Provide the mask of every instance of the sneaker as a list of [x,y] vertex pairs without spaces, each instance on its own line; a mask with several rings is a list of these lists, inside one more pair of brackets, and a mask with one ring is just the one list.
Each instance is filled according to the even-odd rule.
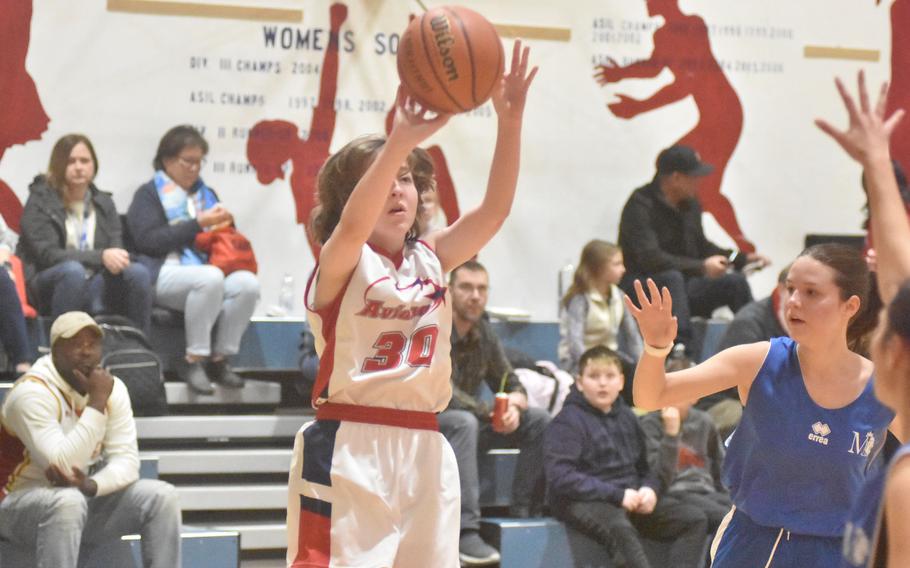
[[242,388],[244,384],[243,378],[236,374],[227,363],[225,359],[216,361],[208,360],[205,365],[205,369],[208,375],[213,381],[218,383],[227,388]]
[[214,394],[214,388],[207,375],[201,361],[197,361],[192,363],[185,362],[180,367],[178,373],[180,377],[189,387],[194,392],[198,394],[209,395]]
[[500,556],[499,552],[484,541],[476,530],[467,530],[462,533],[459,544],[459,557],[462,566],[484,566],[498,563],[500,560]]

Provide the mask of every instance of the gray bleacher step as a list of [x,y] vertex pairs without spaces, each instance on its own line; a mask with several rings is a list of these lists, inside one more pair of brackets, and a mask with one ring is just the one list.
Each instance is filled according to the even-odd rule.
[[232,449],[228,450],[159,450],[139,453],[141,457],[157,458],[158,473],[162,475],[186,475],[209,474],[284,473],[288,472],[292,455],[292,449]]
[[280,510],[286,509],[288,501],[288,492],[286,484],[271,483],[273,484],[213,485],[200,485],[180,486],[176,487],[181,509],[185,511],[203,511]]
[[306,415],[288,415],[192,416],[141,417],[135,419],[139,440],[185,440],[219,438],[230,439],[257,438],[292,438],[304,423],[312,418]]
[[232,389],[223,387],[217,383],[214,383],[215,393],[210,395],[203,395],[193,392],[184,382],[165,382],[165,389],[168,405],[206,405],[273,404],[278,405],[281,401],[281,385],[275,382],[246,379],[243,388]]
[[220,523],[209,525],[192,525],[193,528],[200,530],[237,532],[241,534],[241,550],[253,550],[282,549],[287,546],[286,523],[266,522],[243,522],[241,523]]
[[[189,526],[184,525],[181,529],[181,547],[182,565],[186,567],[201,567],[234,568],[239,566],[240,534],[234,530],[223,531]],[[137,535],[126,535],[121,538],[111,537],[100,542],[84,545],[80,551],[79,568],[141,568],[143,564],[141,558],[141,537]],[[5,541],[0,540],[0,565],[11,568],[33,566],[35,562],[32,550],[17,547]]]

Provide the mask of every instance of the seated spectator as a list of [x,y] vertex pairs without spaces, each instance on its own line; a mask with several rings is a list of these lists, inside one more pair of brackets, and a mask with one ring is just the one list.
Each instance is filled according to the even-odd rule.
[[50,329],[51,354],[40,358],[7,394],[0,410],[0,486],[0,536],[17,546],[34,550],[37,567],[76,568],[81,544],[97,543],[126,534],[140,533],[143,562],[146,568],[172,568],[181,566],[180,537],[181,512],[174,487],[162,481],[140,479],[136,429],[126,385],[100,367],[102,330],[87,313],[70,311],[57,318]]
[[[774,290],[768,297],[748,303],[737,312],[725,331],[719,342],[717,352],[735,346],[769,340],[774,337],[789,337],[785,312],[788,295],[786,281],[790,264],[779,273],[777,284]],[[739,422],[742,412],[742,406],[739,393],[735,387],[702,398],[696,403],[696,407],[709,413],[717,426],[723,439],[728,437]]]
[[199,176],[209,147],[202,135],[193,126],[183,125],[170,129],[161,139],[153,164],[156,171],[152,179],[137,189],[128,211],[128,225],[141,261],[148,267],[155,289],[155,304],[184,313],[186,340],[186,359],[177,372],[196,393],[209,394],[214,392],[212,381],[231,388],[241,388],[244,382],[229,366],[227,358],[238,352],[241,338],[248,325],[259,297],[259,284],[256,275],[246,270],[238,270],[225,276],[220,269],[207,263],[207,256],[194,248],[196,235],[202,231],[232,223],[234,217],[220,202],[216,194]]
[[28,285],[29,301],[41,313],[55,318],[67,311],[84,310],[93,313],[116,313],[125,316],[146,333],[150,326],[151,295],[149,274],[146,267],[132,262],[123,244],[121,223],[110,193],[100,191],[93,183],[98,171],[98,160],[90,139],[80,134],[70,134],[60,138],[53,147],[47,173],[36,177],[30,186],[20,225],[21,232],[18,253],[23,262]]
[[[452,271],[449,284],[453,303],[453,322],[451,351],[453,396],[448,408],[439,415],[439,428],[454,450],[460,477],[461,493],[461,533],[459,551],[462,563],[469,566],[496,564],[500,558],[499,553],[479,536],[480,521],[478,456],[489,449],[499,447],[519,447],[520,453],[512,488],[511,516],[526,517],[536,513],[543,501],[542,439],[544,430],[550,418],[545,409],[529,407],[526,393],[508,363],[502,345],[484,317],[489,285],[487,270],[477,261],[469,261]],[[495,392],[499,391],[503,381],[510,400],[501,429],[491,425],[492,400]]]
[[726,306],[735,312],[752,300],[752,294],[745,276],[740,270],[749,262],[761,267],[770,263],[766,257],[757,253],[742,255],[720,247],[707,239],[702,227],[702,209],[696,197],[699,178],[711,173],[714,167],[701,161],[695,150],[686,146],[676,145],[662,151],[657,159],[657,172],[652,181],[633,192],[623,209],[619,230],[619,244],[623,251],[628,269],[621,285],[627,294],[633,294],[633,280],[651,278],[661,287],[666,286],[674,299],[672,309],[678,320],[679,330],[677,340],[691,349],[693,337],[690,316],[710,317],[715,308]]
[[649,445],[649,460],[652,468],[659,473],[662,495],[671,496],[704,512],[707,519],[709,533],[713,534],[732,507],[732,501],[721,480],[721,470],[724,454],[723,441],[710,415],[687,403],[668,407],[646,415],[640,420]]
[[[560,366],[570,373],[577,374],[578,359],[584,351],[596,345],[604,345],[617,353],[623,361],[624,374],[631,377],[642,350],[642,342],[635,320],[626,313],[623,300],[625,295],[618,286],[625,272],[622,252],[616,245],[600,240],[592,240],[584,246],[571,284],[560,304],[560,337],[559,350]],[[631,388],[622,391],[627,403],[631,404]]]
[[636,568],[650,566],[638,535],[672,543],[670,557],[678,567],[697,567],[702,559],[705,542],[707,521],[703,512],[671,495],[656,497],[661,484],[657,473],[649,464],[645,435],[637,417],[619,396],[625,382],[618,354],[599,344],[585,352],[579,360],[579,374],[561,412],[553,419],[545,434],[544,459],[551,509],[558,518],[602,544],[607,550],[614,564]]
[[17,240],[16,235],[10,230],[2,216],[0,216],[0,345],[6,352],[16,374],[20,375],[30,367],[31,357],[24,315],[21,302],[16,289],[10,259]]

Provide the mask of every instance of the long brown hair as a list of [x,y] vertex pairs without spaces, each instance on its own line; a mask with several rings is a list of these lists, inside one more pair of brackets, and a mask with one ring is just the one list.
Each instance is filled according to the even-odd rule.
[[874,326],[874,318],[870,329],[868,316],[869,312],[876,313],[875,309],[870,311],[869,293],[871,280],[867,264],[858,249],[846,245],[831,243],[824,243],[807,248],[798,257],[810,257],[835,271],[835,285],[839,288],[841,301],[845,301],[852,296],[857,296],[860,301],[860,309],[851,317],[847,331],[847,342],[850,349],[858,352],[862,351],[863,339]]
[[[317,179],[318,203],[311,218],[311,230],[316,239],[323,244],[328,240],[338,223],[345,205],[355,187],[387,139],[381,135],[366,135],[353,140],[334,154],[323,164]],[[432,188],[435,184],[433,161],[429,154],[423,149],[415,148],[409,155],[406,161],[413,177],[415,186],[419,194]],[[414,222],[407,235],[407,239],[415,239],[418,234],[418,215],[415,216]]]
[[617,254],[621,253],[621,248],[613,243],[595,239],[587,243],[582,250],[579,262],[574,274],[572,283],[561,301],[562,307],[567,307],[570,300],[574,295],[586,293],[595,287],[595,281],[597,276],[612,258]]
[[62,199],[65,182],[66,171],[73,148],[80,143],[85,144],[91,155],[94,167],[94,176],[97,176],[99,169],[99,165],[95,150],[91,142],[86,135],[75,133],[71,133],[60,138],[55,144],[52,150],[48,166],[47,177],[48,184],[55,189]]

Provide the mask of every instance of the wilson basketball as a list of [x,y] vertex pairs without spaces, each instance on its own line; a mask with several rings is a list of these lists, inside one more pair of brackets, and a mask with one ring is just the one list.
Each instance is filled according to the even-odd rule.
[[418,102],[432,110],[445,113],[457,113],[474,109],[488,100],[503,74],[504,54],[500,39],[493,25],[477,12],[460,6],[444,6],[434,8],[413,19],[402,36],[397,57],[398,74],[405,88]]

